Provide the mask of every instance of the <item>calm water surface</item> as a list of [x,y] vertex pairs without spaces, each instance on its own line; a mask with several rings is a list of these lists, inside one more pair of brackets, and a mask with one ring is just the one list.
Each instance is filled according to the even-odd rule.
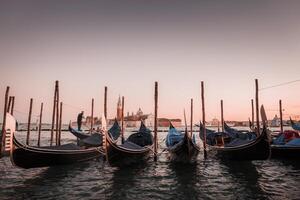
[[[201,154],[196,164],[170,164],[166,159],[166,154],[162,153],[157,162],[150,161],[143,165],[139,165],[123,168],[112,168],[100,159],[84,163],[56,167],[25,170],[11,166],[9,158],[4,158],[0,160],[0,199],[110,199],[146,199],[256,199],[300,199],[300,163],[296,161],[285,161],[275,160],[244,162],[224,162],[211,158],[204,160]],[[75,141],[74,137],[66,132],[62,134],[63,142]],[[163,139],[167,133],[160,133],[160,145],[162,150],[164,147]],[[18,133],[18,138],[23,141],[25,133]],[[42,141],[47,142],[49,133],[45,133]],[[32,142],[35,143],[36,134],[32,133]]]

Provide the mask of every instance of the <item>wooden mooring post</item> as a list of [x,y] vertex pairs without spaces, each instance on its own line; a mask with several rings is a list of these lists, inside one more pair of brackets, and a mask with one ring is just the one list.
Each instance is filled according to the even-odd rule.
[[155,82],[155,87],[154,102],[155,102],[154,109],[154,161],[157,161],[157,150],[158,146],[157,139],[158,139],[157,134],[158,118],[157,120],[158,116],[157,118],[158,112],[158,82]]
[[26,141],[26,145],[29,145],[31,126],[30,127],[31,123],[32,109],[33,104],[33,100],[31,97],[30,102],[29,113],[28,117],[27,132]]
[[15,100],[15,96],[12,96],[12,103],[10,113],[12,116],[14,114],[14,110]]
[[[106,119],[103,119],[103,115],[102,114],[102,119],[101,124],[102,122],[102,127],[104,127],[104,122],[106,126],[107,121],[107,86],[105,86],[104,91],[104,118]],[[104,131],[103,138],[103,147],[105,154],[104,160],[107,161],[108,161],[108,155],[107,148],[108,144],[107,139],[108,135],[107,137],[107,132],[106,127],[105,127],[103,131]]]
[[280,130],[282,134],[283,132],[283,121],[282,106],[282,102],[283,101],[279,100],[279,105],[280,119]]
[[250,128],[254,129],[254,101],[255,100],[251,99],[251,103],[252,115],[251,121],[252,123],[252,127]]
[[91,113],[91,124],[90,133],[94,132],[93,131],[94,119],[94,98],[92,98]]
[[190,110],[191,108],[190,113],[191,111],[190,116],[190,134],[188,134],[188,154],[190,158],[191,154],[190,156],[191,152],[191,146],[190,139],[192,138],[193,132],[193,100],[191,97],[190,106]]
[[56,136],[55,134],[56,138],[56,146],[60,145],[59,144],[59,83],[57,80],[57,84],[56,91],[57,89],[56,104]]
[[61,136],[62,122],[62,118],[63,106],[63,102],[60,102],[59,117],[59,127],[58,142],[59,147],[61,144]]
[[42,126],[42,121],[43,107],[43,103],[41,103],[40,113],[39,118],[39,122],[38,135],[38,139],[37,146],[40,147],[41,132]]
[[50,145],[51,146],[53,145],[54,131],[55,118],[56,114],[56,109],[57,111],[56,107],[57,103],[56,105],[57,96],[58,82],[57,80],[55,83],[55,88],[54,97],[53,106],[52,119],[51,130]]
[[122,144],[123,144],[125,140],[124,137],[124,102],[125,100],[123,95],[122,98],[122,104],[121,119],[121,140]]
[[9,96],[9,100],[7,108],[7,111],[6,112],[10,113],[12,102],[12,96]]
[[107,119],[107,86],[105,86],[104,97],[104,114],[106,121]]
[[260,135],[260,128],[259,113],[259,96],[257,95],[259,95],[258,91],[259,93],[258,84],[258,79],[255,79],[255,92],[256,108],[256,125],[257,129],[256,132],[257,136]]
[[191,102],[189,103],[191,103],[190,107],[191,105],[191,109],[190,124],[190,133],[189,137],[192,138],[193,132],[193,100],[191,97]]
[[221,129],[223,133],[224,131],[224,120],[223,107],[223,101],[222,99],[220,103],[221,105]]
[[206,126],[205,111],[205,106],[204,91],[204,83],[205,82],[201,81],[201,92],[202,108],[202,114],[203,130],[203,140],[204,154],[204,158],[208,157],[207,156],[206,145]]

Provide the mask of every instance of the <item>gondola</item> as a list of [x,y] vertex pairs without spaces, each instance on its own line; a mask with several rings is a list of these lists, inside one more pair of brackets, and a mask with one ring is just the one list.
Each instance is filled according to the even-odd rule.
[[283,159],[300,159],[300,138],[296,138],[287,143],[283,145],[271,145],[271,156],[272,158]]
[[[13,165],[18,167],[27,169],[29,168],[46,167],[58,165],[71,164],[90,160],[98,158],[104,154],[103,149],[100,147],[86,149],[82,149],[76,145],[71,143],[59,146],[53,146],[37,147],[25,145],[20,142],[15,138],[14,131],[10,133],[10,159]],[[8,114],[7,121],[16,121],[12,116]]]
[[103,134],[100,132],[96,132],[89,134],[84,133],[80,131],[73,129],[70,122],[69,127],[69,132],[71,132],[74,136],[78,138],[78,144],[79,146],[88,148],[91,147],[97,147],[102,146],[103,142]]
[[269,134],[266,127],[266,118],[264,113],[265,113],[263,106],[261,108],[261,113],[264,125],[261,134],[254,140],[250,141],[244,140],[246,141],[240,141],[239,144],[228,145],[223,147],[215,147],[215,148],[217,152],[217,156],[222,159],[229,160],[264,160],[270,157],[270,139]]
[[187,129],[184,134],[179,131],[173,126],[171,122],[170,121],[169,130],[166,139],[166,143],[168,154],[169,152],[169,156],[170,161],[179,162],[191,162],[195,161],[200,149],[196,143],[195,139],[190,138],[188,135]]
[[141,123],[139,131],[129,136],[127,140],[125,140],[123,144],[117,144],[118,139],[120,135],[120,127],[116,122],[111,130],[105,133],[106,139],[105,145],[106,151],[106,157],[108,161],[111,166],[116,166],[120,167],[125,165],[129,165],[133,164],[140,163],[148,159],[152,151],[153,143],[153,137],[150,130],[146,127],[141,120]]
[[[300,159],[300,137],[298,132],[290,130],[287,130],[282,133],[279,134],[278,137],[273,140],[273,144],[271,146],[271,158],[280,159]],[[290,119],[291,121],[292,128],[296,131],[299,125],[294,123],[292,119]]]
[[69,132],[70,132],[76,137],[79,139],[83,139],[87,138],[91,136],[91,134],[88,134],[78,130],[74,129],[71,125],[71,122],[69,125]]

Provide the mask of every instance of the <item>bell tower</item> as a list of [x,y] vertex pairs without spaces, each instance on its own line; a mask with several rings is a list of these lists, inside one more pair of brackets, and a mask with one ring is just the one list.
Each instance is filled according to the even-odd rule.
[[117,105],[117,120],[120,121],[122,116],[122,107],[120,95],[119,96],[119,97]]

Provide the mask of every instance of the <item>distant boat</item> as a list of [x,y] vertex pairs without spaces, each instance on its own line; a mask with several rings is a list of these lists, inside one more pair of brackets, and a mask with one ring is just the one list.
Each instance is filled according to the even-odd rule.
[[171,161],[182,162],[186,162],[195,161],[196,158],[200,150],[200,148],[196,143],[195,138],[189,136],[187,130],[186,130],[184,134],[179,131],[173,126],[171,122],[170,121],[169,130],[169,131],[166,138],[166,143],[167,149],[169,153],[169,157]]

